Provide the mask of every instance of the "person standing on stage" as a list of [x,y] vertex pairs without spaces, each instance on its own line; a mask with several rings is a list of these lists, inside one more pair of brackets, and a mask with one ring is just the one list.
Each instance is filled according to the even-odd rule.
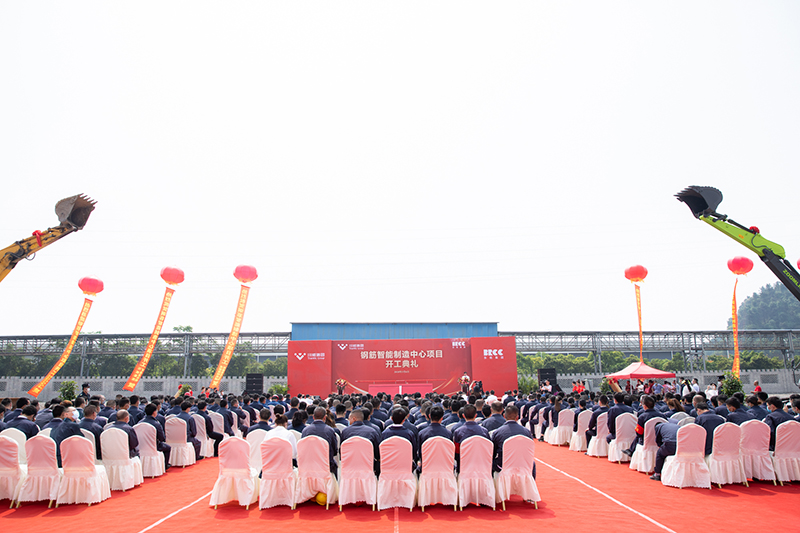
[[470,377],[466,371],[465,371],[459,380],[460,386],[461,384],[461,389],[462,393],[467,394],[468,394],[469,390],[469,385],[471,381]]

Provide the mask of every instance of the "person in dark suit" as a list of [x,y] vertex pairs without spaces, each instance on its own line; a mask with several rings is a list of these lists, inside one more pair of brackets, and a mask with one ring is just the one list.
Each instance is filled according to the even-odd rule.
[[120,410],[116,412],[116,421],[107,423],[102,430],[107,431],[111,428],[119,429],[123,431],[128,435],[129,455],[130,458],[139,457],[138,443],[138,439],[136,434],[132,427],[128,424],[129,420],[129,416],[127,410]]
[[371,402],[366,402],[363,406],[365,417],[364,423],[373,427],[380,433],[382,433],[384,427],[383,422],[373,417],[373,407]]
[[491,416],[484,420],[482,426],[489,432],[495,430],[504,425],[506,421],[503,415],[503,403],[496,401],[491,403]]
[[335,461],[335,457],[338,452],[337,440],[336,435],[336,431],[325,423],[327,412],[326,408],[318,406],[314,409],[313,422],[303,429],[301,438],[305,438],[309,436],[317,436],[322,438],[328,443],[329,451],[329,467],[332,474],[336,475],[337,469],[337,465]]
[[184,401],[181,405],[181,412],[176,416],[186,422],[187,432],[187,442],[191,444],[194,448],[196,461],[204,457],[200,455],[201,449],[201,443],[196,437],[197,433],[196,424],[194,419],[189,412],[192,407],[192,402],[188,401]]
[[206,430],[206,436],[214,441],[214,457],[218,457],[218,450],[220,442],[224,439],[224,435],[214,431],[213,423],[207,411],[207,402],[200,400],[197,405],[198,410],[197,413],[204,418],[204,422]]
[[460,447],[463,442],[469,438],[475,436],[480,436],[489,439],[489,433],[486,429],[476,422],[477,410],[474,405],[469,404],[463,408],[465,423],[453,431],[453,439],[455,446],[456,469],[460,471]]
[[341,424],[345,426],[349,425],[347,414],[347,407],[341,403],[336,406],[335,411],[336,416],[335,421],[336,424]]
[[103,428],[98,424],[95,421],[97,417],[98,409],[95,405],[90,404],[85,407],[84,411],[84,415],[79,424],[79,428],[87,430],[94,435],[96,456],[97,460],[102,460],[101,442],[100,438]]
[[40,430],[38,426],[35,422],[37,411],[35,407],[31,405],[26,405],[20,409],[20,415],[6,423],[6,428],[14,428],[23,432],[26,436],[26,440],[36,435]]
[[48,429],[55,430],[63,421],[66,415],[65,412],[66,410],[64,406],[60,404],[52,406],[52,419],[43,426],[42,429]]
[[73,407],[67,407],[64,412],[63,418],[61,423],[51,430],[50,437],[56,442],[56,456],[59,469],[62,465],[60,447],[62,441],[71,436],[78,436],[83,437],[83,435],[78,424],[74,420],[76,413],[76,409]]
[[248,432],[256,430],[261,430],[268,431],[272,429],[269,422],[272,414],[268,408],[264,408],[259,411],[259,418],[257,422],[250,426]]
[[[493,432],[491,438],[493,445],[493,461],[492,468],[493,472],[498,472],[502,470],[503,456],[503,445],[506,440],[515,435],[523,435],[532,440],[533,436],[529,430],[518,423],[518,410],[515,405],[511,404],[505,407],[504,414],[505,424]],[[535,479],[536,473],[536,467],[534,462],[532,473]]]
[[227,435],[231,436],[235,436],[232,428],[234,423],[234,415],[228,408],[228,401],[222,398],[219,402],[219,407],[217,413],[223,416],[224,426],[224,431]]
[[391,420],[392,422],[383,432],[381,436],[382,441],[394,436],[398,436],[407,440],[412,443],[412,462],[416,463],[419,459],[420,455],[419,448],[419,444],[415,434],[403,425],[407,416],[407,411],[402,407],[397,407],[392,412]]
[[110,416],[116,412],[116,400],[108,400],[103,407],[99,410],[98,416],[102,417],[108,420]]
[[784,422],[795,419],[791,415],[783,410],[783,402],[776,396],[768,397],[767,406],[770,412],[763,421],[770,427],[770,451],[774,451],[776,440],[776,431],[778,426]]
[[238,400],[235,398],[231,398],[229,401],[229,409],[234,416],[236,417],[237,421],[237,427],[240,431],[243,437],[247,437],[246,436],[248,429],[244,424],[247,419],[247,415],[239,406]]
[[677,446],[677,433],[680,427],[678,424],[663,422],[656,425],[655,431],[656,443],[659,447],[656,456],[654,470],[654,474],[649,478],[657,481],[661,481],[661,474],[666,457],[675,455]]
[[380,453],[379,446],[381,438],[380,434],[375,428],[364,423],[364,412],[360,409],[355,409],[350,413],[349,420],[349,425],[342,432],[342,443],[352,437],[356,436],[365,438],[371,442],[373,446],[374,458],[374,470],[377,476],[380,472],[379,466],[380,458]]
[[645,409],[639,415],[637,419],[637,425],[635,429],[636,433],[636,437],[632,442],[629,449],[623,450],[622,453],[629,456],[632,456],[638,444],[644,444],[644,427],[646,422],[653,418],[663,418],[663,414],[659,411],[655,409],[655,401],[653,397],[648,395],[644,395],[639,399]]
[[605,440],[610,443],[615,437],[616,427],[615,423],[616,417],[623,413],[633,413],[633,408],[629,405],[632,401],[630,395],[618,391],[614,396],[615,405],[609,409],[607,421],[609,433]]
[[26,397],[22,397],[17,400],[15,409],[10,411],[6,413],[3,419],[3,422],[7,423],[14,419],[18,417],[22,414],[22,409],[31,403]]
[[711,411],[707,403],[700,403],[695,406],[697,414],[693,423],[700,425],[706,430],[705,455],[710,455],[712,451],[713,447],[714,430],[720,425],[725,424],[725,419]]
[[132,395],[130,398],[130,404],[127,410],[128,410],[131,424],[132,426],[139,422],[145,415],[145,414],[141,409],[139,405],[141,399],[136,395]]
[[736,397],[731,397],[726,402],[726,406],[728,410],[727,421],[740,425],[746,421],[755,419],[755,418],[742,408],[740,401]]
[[419,432],[419,443],[420,447],[429,438],[436,436],[440,436],[452,441],[452,433],[441,423],[444,415],[443,407],[435,406],[429,410],[429,415],[431,422],[429,426]]
[[590,418],[588,428],[585,433],[586,436],[587,446],[593,437],[597,435],[597,419],[602,413],[607,413],[609,409],[608,398],[606,395],[601,395],[598,400],[600,406],[595,410],[594,410]]
[[171,447],[166,443],[164,427],[161,424],[156,417],[158,410],[156,405],[150,403],[145,406],[144,412],[144,416],[140,422],[148,424],[154,427],[156,431],[156,447],[158,451],[163,452],[166,466],[168,469],[170,464],[169,462]]
[[758,397],[754,395],[747,398],[746,402],[748,406],[747,412],[755,418],[755,419],[763,421],[765,417],[769,414],[769,411],[759,403]]
[[[130,405],[130,400],[126,397],[121,397],[117,402],[117,411],[124,410],[129,413],[129,423],[131,420],[130,413],[128,412],[128,408]],[[108,416],[108,422],[111,423],[115,422],[117,420],[117,416],[116,412]]]

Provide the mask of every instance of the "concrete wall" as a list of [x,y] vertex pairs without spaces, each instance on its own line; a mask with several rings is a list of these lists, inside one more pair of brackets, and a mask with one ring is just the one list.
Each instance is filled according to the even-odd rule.
[[[142,378],[133,392],[124,391],[123,387],[127,381],[128,377],[111,377],[85,378],[64,376],[59,376],[50,381],[39,396],[39,400],[48,400],[59,396],[58,390],[63,381],[76,381],[76,394],[80,392],[81,383],[89,383],[93,394],[102,394],[108,399],[112,399],[118,394],[129,396],[133,394],[146,397],[159,394],[174,395],[181,384],[189,384],[197,395],[202,386],[207,386],[211,378],[206,377],[160,377]],[[0,397],[15,397],[28,396],[27,393],[42,377],[0,377]],[[226,392],[241,394],[245,387],[245,377],[224,377],[221,383],[221,389]],[[264,391],[268,390],[272,385],[279,384],[286,385],[287,381],[286,377],[268,377],[264,376]]]

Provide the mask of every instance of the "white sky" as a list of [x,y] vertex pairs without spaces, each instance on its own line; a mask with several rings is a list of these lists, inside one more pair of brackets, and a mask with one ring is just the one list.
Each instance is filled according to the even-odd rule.
[[[651,272],[642,287],[645,330],[725,329],[734,279],[725,262],[736,255],[757,256],[693,217],[672,195],[691,184],[717,186],[726,197],[718,210],[783,245],[794,265],[800,255],[797,208],[800,197],[800,4],[793,2],[560,2],[112,2],[3,2],[0,6],[0,247],[58,223],[52,208],[59,199],[83,192],[99,201],[86,227],[19,265],[0,285],[0,335],[70,334],[81,306],[78,278],[92,274],[105,282],[83,331],[150,333],[164,291],[159,269],[176,265],[187,273],[173,300],[163,331],[187,324],[204,333],[229,331],[239,291],[233,268],[244,263],[258,267],[242,331],[289,331],[291,322],[369,322],[498,321],[500,330],[636,330],[634,289],[622,274],[626,267],[643,263]],[[740,298],[777,279],[759,262],[740,284]]]

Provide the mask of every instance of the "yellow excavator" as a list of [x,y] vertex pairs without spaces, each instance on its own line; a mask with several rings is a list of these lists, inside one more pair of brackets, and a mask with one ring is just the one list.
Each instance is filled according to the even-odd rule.
[[37,251],[49,245],[67,235],[83,228],[95,207],[96,201],[82,194],[63,199],[56,204],[55,209],[60,224],[44,231],[34,231],[31,236],[0,250],[0,283],[17,264],[23,259],[31,260]]

